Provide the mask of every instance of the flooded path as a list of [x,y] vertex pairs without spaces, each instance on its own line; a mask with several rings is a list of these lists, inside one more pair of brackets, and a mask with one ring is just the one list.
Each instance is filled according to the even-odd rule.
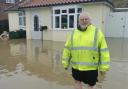
[[[0,40],[0,89],[52,89],[73,89],[73,80],[71,76],[71,72],[69,71],[65,71],[62,66],[60,62],[62,50],[63,50],[64,44],[63,42],[54,42],[50,41],[34,40],[17,39],[13,40],[5,41]],[[127,86],[128,79],[127,74],[128,76],[128,39],[119,39],[109,38],[107,39],[109,48],[111,53],[111,61],[112,59],[111,65],[111,69],[106,76],[105,80],[98,83],[97,84],[97,89],[127,89],[128,85]],[[84,84],[84,89],[86,89],[86,87]]]

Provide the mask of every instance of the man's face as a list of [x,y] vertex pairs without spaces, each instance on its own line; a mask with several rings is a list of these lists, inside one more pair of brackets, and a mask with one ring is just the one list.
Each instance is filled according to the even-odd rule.
[[85,26],[89,24],[90,22],[90,21],[89,17],[85,15],[81,15],[79,18],[79,24],[83,26]]

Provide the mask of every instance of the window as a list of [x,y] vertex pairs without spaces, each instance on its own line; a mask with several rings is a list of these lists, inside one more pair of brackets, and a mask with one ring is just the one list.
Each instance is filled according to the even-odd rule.
[[68,25],[67,21],[68,23],[67,19],[67,15],[62,15],[61,18],[61,27],[62,29],[66,29]]
[[69,11],[69,13],[75,13],[75,8],[70,8]]
[[56,29],[60,30],[61,29],[72,29],[77,28],[78,24],[78,19],[79,15],[82,11],[82,8],[74,7],[68,7],[64,8],[62,7],[55,7],[57,8],[53,8],[53,28]]
[[82,8],[78,8],[77,11],[77,13],[81,13],[82,12]]
[[34,17],[34,31],[39,31],[39,18],[36,14]]
[[70,15],[69,18],[69,28],[74,28],[74,15]]
[[60,17],[58,16],[55,17],[55,21],[56,23],[55,28],[59,28],[60,26]]
[[55,14],[60,14],[60,10],[55,10]]
[[77,8],[77,28],[79,24],[78,25],[79,21],[79,16],[81,12],[82,14],[82,8]]
[[67,10],[62,10],[62,13],[67,13]]
[[79,24],[79,15],[81,14],[77,14],[77,27],[79,26],[78,22]]
[[19,12],[19,25],[20,29],[25,29],[26,22],[25,18],[26,20],[25,16],[25,12]]
[[15,0],[6,0],[6,3],[15,3]]

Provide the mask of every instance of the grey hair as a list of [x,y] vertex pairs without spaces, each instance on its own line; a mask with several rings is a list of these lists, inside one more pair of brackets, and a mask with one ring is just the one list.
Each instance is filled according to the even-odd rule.
[[80,12],[79,18],[79,20],[81,16],[88,16],[89,19],[91,23],[92,20],[92,17],[91,17],[90,13],[86,12],[82,12],[81,14]]

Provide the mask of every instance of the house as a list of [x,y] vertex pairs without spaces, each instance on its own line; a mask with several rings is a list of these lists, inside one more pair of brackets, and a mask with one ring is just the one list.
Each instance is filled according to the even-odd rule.
[[22,0],[0,0],[0,20],[7,19],[8,17],[7,12],[6,14],[4,10],[9,9],[7,8],[11,7],[16,3]]
[[93,19],[92,22],[99,28],[103,30],[104,33],[105,31],[105,26],[106,16],[112,11],[113,7],[111,0],[24,0],[15,7],[9,9],[8,11],[9,23],[9,30],[12,31],[18,30],[21,29],[26,30],[26,35],[27,39],[39,39],[57,41],[64,41],[66,40],[68,35],[72,30],[77,28],[78,22],[78,17],[81,12],[89,12],[91,15]]
[[8,14],[5,12],[4,11],[5,9],[11,6],[11,4],[4,3],[0,2],[0,35],[4,30],[9,31],[8,20]]
[[7,30],[5,31],[9,31],[8,20],[8,14],[4,11],[15,4],[13,3],[16,3],[20,0],[0,0],[0,35],[3,31]]

